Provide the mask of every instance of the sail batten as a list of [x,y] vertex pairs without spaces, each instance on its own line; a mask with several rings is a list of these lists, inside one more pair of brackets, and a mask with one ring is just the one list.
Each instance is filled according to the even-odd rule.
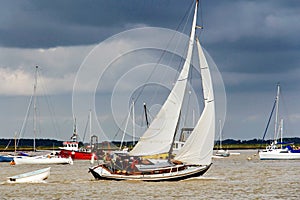
[[187,83],[192,55],[194,42],[197,17],[197,10],[198,4],[196,4],[195,9],[192,26],[188,48],[185,62],[177,80],[172,90],[167,99],[149,127],[129,154],[135,156],[152,155],[164,153],[168,153],[172,146],[174,135],[176,130],[177,124],[179,118]]

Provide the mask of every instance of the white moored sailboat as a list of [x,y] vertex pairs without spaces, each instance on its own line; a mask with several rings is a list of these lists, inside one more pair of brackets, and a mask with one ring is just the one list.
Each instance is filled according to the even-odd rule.
[[220,137],[219,142],[219,148],[216,152],[216,157],[228,157],[230,156],[230,152],[229,154],[228,150],[224,150],[222,147],[222,129],[221,122],[220,120],[219,132],[220,130],[219,137]]
[[188,49],[185,62],[177,80],[167,99],[155,118],[152,122],[149,127],[129,154],[120,156],[110,162],[89,168],[90,171],[96,179],[109,180],[131,180],[154,181],[172,181],[181,180],[202,175],[211,167],[212,160],[215,132],[215,106],[213,86],[209,66],[199,41],[197,39],[198,54],[202,79],[203,94],[204,100],[204,108],[199,120],[182,148],[177,153],[173,160],[164,160],[144,159],[143,156],[155,155],[169,152],[170,154],[173,145],[174,137],[177,127],[186,88],[192,54],[194,45],[198,4],[198,0],[195,7],[193,20]]
[[[73,164],[73,161],[71,157],[67,158],[64,158],[56,155],[46,154],[48,155],[28,156],[14,156],[12,162],[11,160],[11,165],[28,164]],[[33,126],[34,124],[33,130],[34,134],[33,145],[33,152],[37,153],[36,152],[36,146],[37,126],[37,105],[36,107],[37,101],[37,94],[36,96],[37,90],[37,82],[38,70],[38,66],[36,66],[35,74],[35,78],[33,96],[33,110],[34,108],[33,117]],[[20,132],[22,132],[25,123],[26,123],[28,115],[26,113],[26,117],[23,124],[22,128]],[[32,98],[31,97],[28,109],[30,108],[32,102]]]
[[[274,140],[271,144],[267,146],[265,150],[260,151],[259,154],[260,160],[299,160],[300,158],[300,149],[294,149],[291,147],[292,143],[285,143],[282,141],[283,127],[283,121],[282,119],[280,124],[278,123],[279,107],[280,86],[278,83],[277,88],[277,93],[274,104],[273,109],[276,107],[275,116],[275,123],[274,136]],[[280,135],[281,140],[279,143],[277,140],[278,136],[278,132]],[[272,109],[272,114],[273,112],[273,110]]]

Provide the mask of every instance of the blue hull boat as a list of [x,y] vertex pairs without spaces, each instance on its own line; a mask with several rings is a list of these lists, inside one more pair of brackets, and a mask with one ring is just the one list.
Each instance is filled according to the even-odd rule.
[[13,158],[12,156],[8,156],[0,155],[0,162],[10,162],[14,159]]

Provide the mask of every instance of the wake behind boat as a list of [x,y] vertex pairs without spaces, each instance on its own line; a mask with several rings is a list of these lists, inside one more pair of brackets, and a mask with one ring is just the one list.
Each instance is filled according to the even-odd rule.
[[185,62],[177,80],[167,99],[149,127],[132,150],[127,154],[115,154],[112,159],[108,160],[103,164],[88,169],[96,179],[107,180],[131,180],[154,181],[176,181],[199,176],[203,174],[211,167],[215,133],[215,106],[213,85],[211,77],[210,67],[207,61],[199,41],[196,39],[202,81],[204,108],[202,113],[196,125],[182,148],[178,150],[174,159],[163,160],[145,159],[146,156],[162,154],[170,152],[173,146],[174,136],[176,132],[185,93],[195,39],[195,35],[197,16],[198,2],[197,0],[194,10],[194,14],[189,43]]

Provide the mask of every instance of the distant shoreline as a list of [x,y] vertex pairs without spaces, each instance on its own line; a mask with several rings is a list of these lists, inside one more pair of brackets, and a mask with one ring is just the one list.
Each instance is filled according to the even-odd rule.
[[[242,149],[263,149],[269,144],[273,141],[269,140],[262,141],[257,139],[247,140],[241,140],[227,139],[222,141],[222,148],[225,149],[231,150]],[[56,140],[54,139],[36,139],[36,149],[39,150],[59,150],[59,147],[63,146],[63,141]],[[10,152],[14,151],[14,139],[0,139],[0,151],[5,152]],[[33,143],[33,139],[20,139],[17,151],[31,151],[33,150],[32,145]],[[296,147],[300,147],[300,138],[296,137],[292,138],[283,138],[283,141],[287,143],[292,143]],[[124,143],[128,148],[132,147],[132,142],[124,142]],[[215,144],[214,148],[215,150],[219,148],[219,141],[216,141]],[[120,141],[116,141],[112,142],[114,145],[118,146],[120,145]]]

